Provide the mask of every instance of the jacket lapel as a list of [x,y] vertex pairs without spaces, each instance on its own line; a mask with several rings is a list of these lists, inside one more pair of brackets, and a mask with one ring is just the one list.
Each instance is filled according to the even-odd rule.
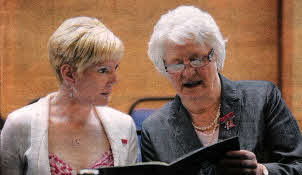
[[49,102],[50,96],[53,94],[51,94],[46,97],[42,98],[35,104],[34,104],[33,108],[38,109],[34,116],[33,117],[31,131],[31,143],[32,155],[35,161],[33,165],[34,171],[33,169],[34,174],[41,174],[50,175],[50,171],[48,153],[48,126],[49,106]]
[[123,165],[124,161],[122,160],[125,160],[128,154],[126,144],[123,143],[123,139],[127,139],[127,133],[124,133],[120,132],[120,129],[118,125],[114,121],[115,117],[113,116],[112,112],[109,111],[107,107],[98,107],[97,106],[96,111],[100,120],[101,121],[105,131],[111,147],[114,159],[114,166],[118,166]]
[[220,74],[219,73],[221,84],[222,90],[221,95],[222,93],[221,102],[221,114],[219,122],[220,122],[219,131],[219,140],[223,140],[231,137],[239,135],[238,130],[239,132],[240,122],[240,99],[237,93],[238,93],[237,88],[234,83],[226,78]]
[[[240,119],[240,100],[237,89],[236,85],[231,81],[224,77],[223,75],[219,74],[222,90],[221,95],[222,93],[221,102],[221,111],[219,131],[219,135],[218,140],[223,140],[235,136],[239,135]],[[198,137],[192,125],[191,120],[188,113],[182,104],[179,96],[176,96],[171,106],[172,116],[169,120],[170,126],[174,136],[178,143],[179,144],[174,145],[179,147],[178,150],[180,150],[184,153],[186,153],[199,148],[203,146]],[[222,119],[226,119],[223,122]]]
[[178,143],[174,145],[176,146],[178,150],[184,154],[196,149],[197,149],[203,146],[198,137],[194,129],[193,130],[192,122],[190,118],[188,113],[181,103],[180,97],[176,96],[172,104],[172,116],[168,121],[170,124],[171,130],[173,134],[174,138]]

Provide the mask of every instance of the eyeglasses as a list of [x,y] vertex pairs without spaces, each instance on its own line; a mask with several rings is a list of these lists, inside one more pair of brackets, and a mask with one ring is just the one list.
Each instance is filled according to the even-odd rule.
[[[193,68],[197,68],[206,66],[207,65],[212,61],[214,52],[214,51],[213,47],[209,52],[207,56],[203,56],[199,58],[191,60],[190,59],[190,64]],[[178,73],[182,72],[185,68],[185,64],[171,64],[167,65],[164,60],[165,68],[166,72],[171,73]]]

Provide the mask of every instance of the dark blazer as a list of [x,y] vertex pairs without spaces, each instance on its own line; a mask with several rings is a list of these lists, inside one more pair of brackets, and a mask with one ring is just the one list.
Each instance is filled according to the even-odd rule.
[[[278,175],[282,174],[293,175],[302,175],[302,139],[300,131],[296,121],[283,100],[280,91],[273,83],[265,81],[230,81],[219,73],[222,87],[221,117],[234,112],[233,122],[235,126],[229,129],[225,128],[225,124],[220,124],[219,129],[219,141],[234,136],[239,136],[240,144],[241,149],[254,152],[258,161],[266,166],[270,175]],[[186,109],[182,104],[179,96],[176,96],[174,100],[170,102],[158,111],[154,113],[144,121],[142,128],[141,148],[143,161],[159,161],[170,162],[187,153],[203,146],[198,137],[192,125],[192,122]],[[214,167],[210,167],[201,169],[201,174],[206,174]]]

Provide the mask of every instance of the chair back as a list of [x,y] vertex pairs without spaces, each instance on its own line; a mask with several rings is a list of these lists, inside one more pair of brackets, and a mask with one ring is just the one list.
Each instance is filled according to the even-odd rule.
[[154,101],[167,101],[175,99],[172,97],[150,97],[148,98],[143,98],[139,99],[134,103],[132,104],[128,113],[133,119],[135,123],[137,132],[138,140],[138,149],[139,147],[138,154],[138,161],[140,162],[142,161],[141,154],[141,140],[142,124],[144,120],[157,110],[158,109],[146,108],[137,108],[136,110],[136,106],[140,103]]

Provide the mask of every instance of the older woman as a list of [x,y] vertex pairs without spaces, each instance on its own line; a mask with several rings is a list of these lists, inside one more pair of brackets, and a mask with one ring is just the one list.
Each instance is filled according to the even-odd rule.
[[162,16],[156,25],[150,40],[148,55],[158,70],[167,77],[177,92],[175,99],[153,114],[143,123],[142,138],[141,144],[143,161],[161,161],[170,162],[187,153],[203,146],[209,145],[233,136],[239,136],[241,150],[228,152],[218,164],[200,169],[200,174],[209,174],[209,171],[224,174],[268,174],[272,175],[287,174],[302,174],[302,138],[296,121],[287,107],[278,89],[273,83],[264,81],[230,81],[221,74],[225,58],[225,42],[219,29],[211,15],[197,8],[190,6],[181,6]]
[[137,157],[137,139],[135,125],[129,116],[107,106],[112,89],[117,80],[116,71],[123,54],[124,47],[121,41],[97,19],[88,17],[77,17],[66,20],[55,32],[50,38],[48,45],[50,63],[56,74],[60,85],[58,91],[48,95],[37,102],[15,111],[9,115],[1,135],[2,144],[1,155],[2,174],[11,175],[23,174],[30,175],[39,175],[76,174],[80,169],[89,168],[96,168],[104,166],[118,166],[136,163]]

